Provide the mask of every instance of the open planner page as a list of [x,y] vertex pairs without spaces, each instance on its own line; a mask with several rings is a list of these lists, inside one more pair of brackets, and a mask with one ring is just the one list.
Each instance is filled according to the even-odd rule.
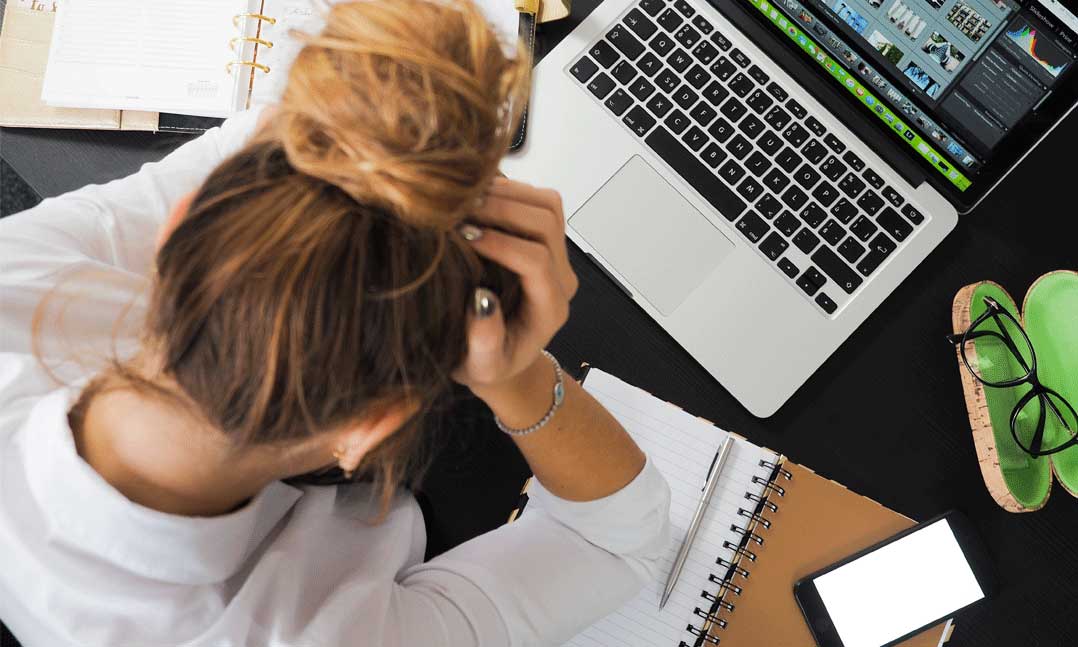
[[260,0],[138,0],[65,0],[60,4],[41,98],[49,105],[65,107],[144,110],[216,117],[227,116],[245,103],[250,71],[245,67],[228,70],[229,63],[244,60],[252,46],[236,39],[255,27],[249,22],[233,18],[261,5]]
[[[745,494],[763,495],[764,485],[752,482],[754,476],[766,477],[771,471],[759,463],[777,461],[776,454],[722,430],[604,372],[592,368],[584,381],[584,387],[616,417],[669,482],[672,494],[671,509],[672,532],[659,575],[632,601],[572,639],[567,645],[573,647],[677,647],[682,641],[692,644],[694,637],[686,630],[689,625],[700,627],[705,621],[693,613],[697,606],[706,612],[712,604],[700,594],[705,591],[715,593],[719,587],[708,580],[710,573],[722,577],[727,570],[715,562],[719,558],[734,561],[733,551],[724,547],[724,542],[739,543],[740,537],[730,526],[746,527],[750,520],[738,515],[739,509],[753,510],[755,505]],[[722,442],[729,437],[735,442],[676,587],[666,606],[660,612],[659,601],[672,565],[700,499],[713,459]]]

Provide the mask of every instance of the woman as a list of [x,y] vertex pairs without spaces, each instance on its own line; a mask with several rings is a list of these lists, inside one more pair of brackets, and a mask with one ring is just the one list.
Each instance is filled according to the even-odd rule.
[[[338,5],[294,65],[285,96],[273,113],[241,115],[128,178],[67,194],[0,223],[0,616],[25,645],[556,645],[629,599],[655,573],[666,543],[667,485],[616,421],[540,352],[566,318],[576,282],[567,260],[560,203],[555,193],[495,177],[515,107],[523,104],[527,63],[506,58],[489,27],[470,3],[398,0]],[[539,481],[524,517],[424,563],[423,521],[413,497],[394,488],[421,467],[430,424],[454,381],[471,388],[512,436]],[[288,486],[286,479],[338,467],[357,481],[336,487]]]

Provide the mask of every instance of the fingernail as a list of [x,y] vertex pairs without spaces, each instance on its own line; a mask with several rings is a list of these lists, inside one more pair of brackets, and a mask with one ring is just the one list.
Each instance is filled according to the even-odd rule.
[[474,299],[473,306],[476,317],[480,319],[485,319],[492,315],[497,309],[497,297],[493,292],[485,288],[477,288],[474,294]]
[[466,241],[471,242],[479,240],[483,235],[483,230],[474,225],[469,224],[461,225],[458,230],[460,234]]

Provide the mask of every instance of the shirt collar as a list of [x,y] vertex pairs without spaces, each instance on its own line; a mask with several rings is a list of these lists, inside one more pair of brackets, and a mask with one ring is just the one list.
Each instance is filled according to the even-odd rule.
[[241,509],[226,515],[204,518],[168,514],[150,509],[130,501],[106,481],[77,454],[67,415],[78,393],[71,389],[61,389],[45,397],[35,405],[21,433],[24,438],[29,485],[46,521],[46,541],[87,553],[142,576],[163,581],[193,585],[220,582],[234,575],[250,555],[286,515],[302,494],[301,490],[278,482],[272,483]]

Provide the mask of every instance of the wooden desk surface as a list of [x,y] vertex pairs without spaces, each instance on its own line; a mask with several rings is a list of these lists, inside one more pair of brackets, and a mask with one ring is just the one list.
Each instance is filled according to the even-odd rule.
[[[923,519],[953,507],[969,514],[984,536],[997,565],[1001,589],[995,598],[962,614],[952,645],[959,647],[1060,647],[1078,645],[1078,550],[1078,502],[1057,486],[1045,510],[1025,515],[1008,514],[997,507],[986,492],[977,467],[953,350],[943,338],[950,330],[949,313],[952,296],[963,285],[986,278],[1000,282],[1019,299],[1037,276],[1052,269],[1078,267],[1078,243],[1066,233],[1077,231],[1078,207],[1073,197],[1073,142],[1078,141],[1078,118],[1072,117],[997,189],[981,208],[961,219],[958,227],[774,417],[756,420],[574,247],[572,259],[582,281],[570,321],[552,346],[566,367],[588,362],[718,423],[916,519]],[[2,155],[43,197],[127,174],[145,162],[160,158],[182,140],[129,133],[7,131],[3,133]],[[538,46],[547,51],[573,27],[571,21],[545,27]],[[573,20],[578,21],[598,3],[594,0],[576,0]]]

